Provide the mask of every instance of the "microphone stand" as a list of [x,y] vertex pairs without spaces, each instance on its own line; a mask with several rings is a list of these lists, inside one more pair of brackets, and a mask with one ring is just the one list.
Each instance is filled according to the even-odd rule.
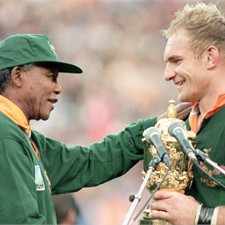
[[198,159],[202,161],[207,163],[217,170],[220,171],[225,177],[225,170],[221,168],[218,164],[210,159],[207,154],[198,149],[197,150],[196,148],[194,152]]
[[132,204],[130,206],[123,223],[122,225],[129,225],[130,223],[131,218],[136,208],[142,197],[142,194],[147,183],[147,182],[151,175],[153,171],[155,166],[159,164],[162,160],[159,156],[155,156],[150,162],[148,166],[148,169],[143,181],[139,189],[137,194],[130,196],[130,201],[132,201]]

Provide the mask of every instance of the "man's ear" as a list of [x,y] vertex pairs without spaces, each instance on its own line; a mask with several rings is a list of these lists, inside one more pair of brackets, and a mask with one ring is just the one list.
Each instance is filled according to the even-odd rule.
[[216,46],[212,45],[208,46],[206,50],[205,50],[203,54],[204,56],[204,61],[207,69],[210,70],[215,68],[220,62],[221,58],[221,54],[219,50]]
[[22,72],[20,68],[20,67],[17,66],[13,68],[11,72],[11,82],[13,86],[18,87],[18,88],[22,86],[23,80],[23,76],[21,72]]

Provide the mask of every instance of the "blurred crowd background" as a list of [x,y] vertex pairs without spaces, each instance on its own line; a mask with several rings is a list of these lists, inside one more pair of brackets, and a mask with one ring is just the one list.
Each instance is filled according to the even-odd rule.
[[[42,33],[47,34],[55,46],[57,51],[61,58],[79,65],[85,72],[81,75],[70,75],[60,76],[59,80],[63,86],[64,90],[56,108],[47,122],[34,122],[33,127],[47,135],[70,144],[86,145],[99,140],[106,134],[117,132],[129,123],[141,118],[162,113],[167,108],[168,100],[175,97],[176,93],[171,84],[167,84],[163,79],[163,52],[165,41],[161,34],[162,29],[166,28],[169,22],[174,16],[174,12],[186,3],[196,1],[176,0],[6,0],[0,0],[0,39],[14,33]],[[123,177],[114,180],[98,187],[84,189],[74,194],[75,198],[84,218],[85,225],[117,225],[121,224],[130,204],[128,198],[130,194],[136,193],[142,181],[142,163],[139,163],[136,167]],[[210,1],[223,7],[224,1]]]

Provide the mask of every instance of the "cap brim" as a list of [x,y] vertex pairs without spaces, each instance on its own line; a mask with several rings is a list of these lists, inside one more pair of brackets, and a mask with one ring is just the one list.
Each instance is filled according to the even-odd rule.
[[40,63],[41,65],[41,63],[46,64],[46,63],[59,70],[58,71],[58,72],[69,73],[81,73],[83,72],[82,69],[77,66],[73,64],[63,62],[59,61],[50,61],[46,60],[48,61],[39,61],[37,62],[36,60],[36,63]]
[[54,63],[59,72],[70,73],[81,73],[83,72],[82,69],[77,66],[76,65],[63,62],[53,62],[53,65]]

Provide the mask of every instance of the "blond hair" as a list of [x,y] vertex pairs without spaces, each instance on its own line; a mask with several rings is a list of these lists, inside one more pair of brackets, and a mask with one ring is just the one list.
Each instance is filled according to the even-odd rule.
[[202,3],[197,3],[195,4],[186,4],[182,10],[177,12],[174,20],[170,24],[167,30],[164,30],[163,33],[166,38],[169,38],[179,30],[183,30],[187,32],[190,38],[191,44],[192,49],[199,55],[203,52],[205,48],[212,44],[219,48],[221,50],[225,52],[225,18],[219,10],[216,5],[212,4],[213,3],[208,4]]

